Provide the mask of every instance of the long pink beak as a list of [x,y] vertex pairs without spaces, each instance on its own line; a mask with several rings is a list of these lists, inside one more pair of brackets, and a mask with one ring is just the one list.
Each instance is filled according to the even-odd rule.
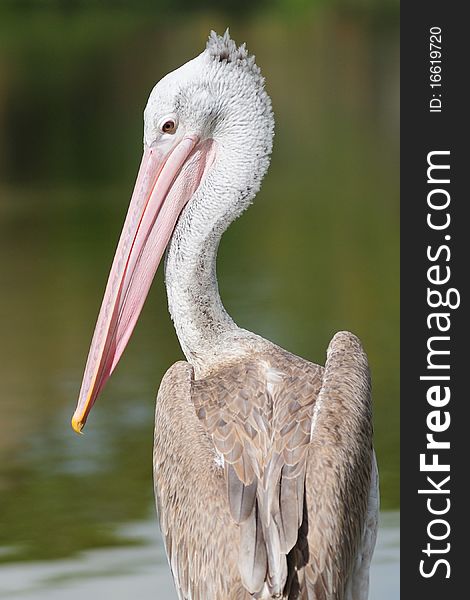
[[198,145],[199,139],[196,135],[186,135],[167,153],[146,145],[129,208],[115,255],[89,352],[76,410],[72,418],[72,427],[76,432],[80,432],[97,397],[116,366],[129,340],[143,306],[160,261],[182,210],[200,183],[211,159],[211,144],[206,142]]

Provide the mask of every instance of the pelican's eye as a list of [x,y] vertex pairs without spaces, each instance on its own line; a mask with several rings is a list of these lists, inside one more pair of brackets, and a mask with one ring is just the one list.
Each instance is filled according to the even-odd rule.
[[177,126],[176,120],[172,118],[168,118],[164,120],[163,121],[160,126],[160,129],[162,133],[172,134],[176,132]]

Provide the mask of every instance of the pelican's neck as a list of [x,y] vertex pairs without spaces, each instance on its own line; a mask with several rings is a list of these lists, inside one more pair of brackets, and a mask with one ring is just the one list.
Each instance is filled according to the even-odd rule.
[[216,274],[216,259],[221,236],[233,220],[247,208],[258,191],[263,177],[268,168],[273,136],[273,117],[269,98],[262,87],[263,80],[259,78],[250,95],[242,96],[221,121],[212,138],[210,168],[203,181],[181,214],[169,244],[166,262],[166,280],[169,308],[183,352],[188,360],[195,368],[196,375],[206,372],[216,365],[249,352],[255,335],[237,326],[224,308],[219,293]]
[[205,228],[198,226],[198,215],[191,211],[185,211],[172,238],[167,255],[165,276],[169,308],[182,349],[188,361],[196,367],[200,364],[210,362],[212,357],[216,357],[222,341],[231,332],[235,332],[239,329],[224,308],[219,293],[216,272],[217,251],[221,235],[220,228]]
[[260,187],[261,180],[268,167],[272,135],[272,123],[267,121],[267,141],[249,145],[238,135],[226,135],[222,143],[216,145],[214,163],[206,177],[183,211],[170,241],[166,261],[166,281],[169,309],[181,347],[188,361],[194,366],[197,377],[217,366],[253,351],[253,342],[258,336],[238,327],[225,310],[219,294],[216,272],[217,252],[222,234],[234,219],[238,217],[249,205]]

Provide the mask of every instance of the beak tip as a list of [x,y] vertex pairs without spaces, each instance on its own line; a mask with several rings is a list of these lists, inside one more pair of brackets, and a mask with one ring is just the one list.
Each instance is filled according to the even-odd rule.
[[85,424],[79,417],[74,414],[72,418],[71,423],[73,430],[78,434],[83,434],[82,430]]

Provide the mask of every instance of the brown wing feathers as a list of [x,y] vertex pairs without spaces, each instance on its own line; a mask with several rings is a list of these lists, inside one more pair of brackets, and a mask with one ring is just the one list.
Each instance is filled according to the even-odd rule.
[[193,382],[192,396],[198,416],[212,438],[216,449],[224,458],[229,505],[232,517],[240,526],[240,548],[239,567],[243,583],[252,594],[260,593],[266,582],[272,595],[281,594],[287,577],[286,556],[297,541],[297,532],[302,520],[306,456],[310,439],[310,428],[313,406],[321,385],[321,369],[304,361],[302,370],[285,357],[282,365],[277,361],[274,376],[267,357],[259,356],[248,362],[241,362],[205,379]]
[[248,600],[249,596],[241,583],[235,549],[239,546],[239,529],[228,512],[224,478],[214,462],[213,444],[195,413],[190,394],[193,370],[189,363],[179,362],[172,366],[165,376],[160,387],[156,407],[154,456],[155,489],[161,529],[179,598],[183,600]]
[[370,487],[372,460],[372,429],[370,383],[367,358],[358,339],[350,332],[338,332],[329,345],[321,392],[318,398],[318,412],[314,421],[306,474],[306,503],[308,514],[308,533],[309,561],[305,568],[305,586],[308,592],[307,599],[342,600],[345,596],[345,588],[351,576],[363,531]]
[[363,532],[371,478],[372,434],[369,377],[367,359],[356,337],[344,332],[335,336],[330,344],[325,369],[275,348],[268,354],[254,354],[250,359],[227,366],[201,380],[194,380],[192,368],[188,363],[176,363],[164,377],[157,402],[154,465],[157,501],[160,507],[160,522],[179,595],[182,600],[245,600],[249,598],[284,597],[306,600],[343,600],[354,570],[355,559]]

